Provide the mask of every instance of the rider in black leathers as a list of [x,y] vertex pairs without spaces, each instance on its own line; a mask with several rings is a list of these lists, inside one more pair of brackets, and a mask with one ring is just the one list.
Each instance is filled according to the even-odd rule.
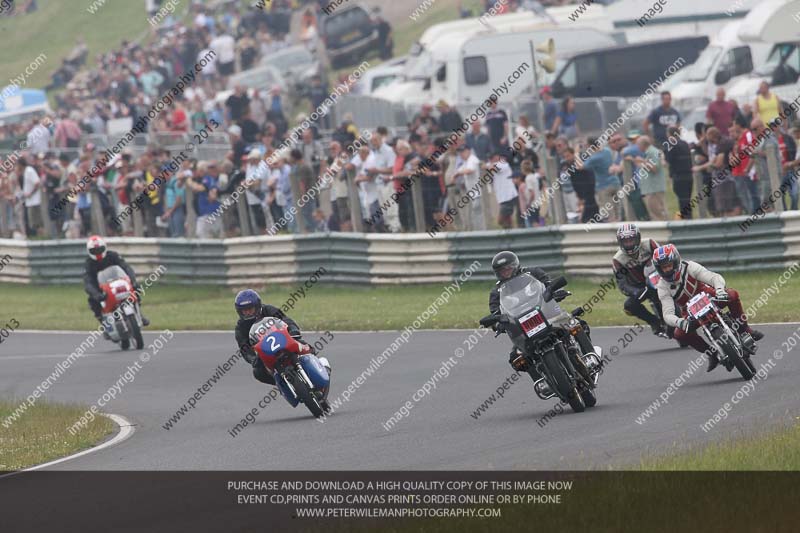
[[[140,303],[143,291],[137,282],[134,270],[118,253],[108,250],[106,244],[100,236],[91,236],[87,242],[87,252],[89,256],[85,261],[84,272],[84,287],[88,297],[88,303],[96,319],[102,322],[102,303],[106,296],[100,288],[98,281],[98,273],[111,266],[119,266],[129,277]],[[143,325],[149,325],[149,321],[142,315]]]
[[[521,273],[528,273],[541,282],[548,288],[552,282],[548,274],[542,269],[538,267],[520,267],[518,257],[513,252],[504,251],[499,253],[493,258],[492,265],[493,270],[498,280],[489,297],[489,308],[491,314],[500,314],[500,301],[499,288],[507,281]],[[514,370],[525,371],[524,360],[517,349],[513,348],[509,356],[509,362]],[[579,319],[582,329],[581,336],[585,331],[586,337],[576,338],[584,351],[590,350],[591,342],[589,325],[584,321]],[[560,301],[570,295],[569,291],[559,289],[553,294],[555,301]],[[496,331],[502,332],[506,328],[501,324],[497,324],[492,328]]]
[[[272,375],[252,348],[250,336],[250,331],[253,325],[264,318],[271,317],[279,319],[287,324],[290,335],[302,343],[301,331],[297,323],[277,307],[261,303],[260,297],[256,291],[248,289],[238,293],[235,300],[235,307],[240,318],[235,326],[235,339],[245,360],[253,366],[253,375],[258,381],[272,385],[276,384]],[[309,345],[312,353],[316,353],[313,346]]]

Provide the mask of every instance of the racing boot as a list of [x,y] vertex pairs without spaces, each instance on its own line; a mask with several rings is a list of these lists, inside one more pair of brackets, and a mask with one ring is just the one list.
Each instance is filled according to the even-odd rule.
[[111,338],[109,333],[111,325],[106,321],[104,321],[103,317],[99,315],[95,315],[95,317],[103,328],[102,334],[104,339],[111,341]]
[[668,338],[666,331],[665,325],[660,322],[655,322],[650,324],[651,330],[654,335],[658,337],[664,338]]
[[509,359],[509,363],[513,369],[519,372],[528,372],[528,364],[523,355],[519,351],[518,349],[514,348],[510,353]]
[[760,341],[764,336],[763,332],[759,331],[760,330],[751,329],[749,333],[750,333],[751,337],[756,341]]
[[706,352],[708,359],[708,363],[707,372],[711,372],[718,366],[720,361],[715,348],[710,346]]
[[145,315],[141,314],[142,323],[145,327],[150,325],[150,321],[149,320]]

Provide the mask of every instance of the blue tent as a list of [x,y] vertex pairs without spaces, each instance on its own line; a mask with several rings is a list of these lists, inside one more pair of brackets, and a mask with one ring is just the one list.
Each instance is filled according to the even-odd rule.
[[51,112],[45,91],[36,89],[23,89],[15,85],[8,85],[0,91],[0,120],[8,122],[15,122],[14,118],[32,114],[36,112]]

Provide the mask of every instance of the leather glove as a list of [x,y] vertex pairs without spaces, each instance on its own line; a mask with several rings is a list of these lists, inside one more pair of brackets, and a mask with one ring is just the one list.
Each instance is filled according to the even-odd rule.
[[716,289],[716,296],[715,294],[716,299],[724,301],[728,301],[729,297],[728,296],[727,290],[724,288],[719,288],[721,289]]
[[572,294],[570,291],[563,289],[558,289],[553,295],[554,300],[558,302],[562,301]]
[[691,325],[691,321],[685,318],[679,318],[676,327],[686,333],[688,333],[690,329]]

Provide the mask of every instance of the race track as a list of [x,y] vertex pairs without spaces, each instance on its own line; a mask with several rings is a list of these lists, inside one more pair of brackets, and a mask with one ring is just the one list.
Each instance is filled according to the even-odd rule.
[[[535,396],[530,379],[525,375],[477,419],[470,415],[512,374],[507,362],[509,339],[486,334],[471,351],[464,342],[468,331],[419,331],[356,389],[349,399],[324,424],[314,420],[303,406],[293,409],[279,397],[261,410],[257,419],[234,438],[228,433],[270,390],[252,378],[249,365],[240,360],[169,431],[161,427],[235,350],[231,333],[178,333],[103,410],[123,416],[136,425],[133,436],[119,445],[52,467],[61,470],[336,470],[581,469],[636,464],[643,455],[792,422],[800,412],[800,346],[776,361],[766,380],[759,380],[750,394],[733,407],[728,418],[706,433],[700,427],[745,384],[740,377],[721,368],[707,375],[704,364],[642,425],[635,420],[700,355],[643,331],[624,349],[620,337],[631,328],[594,328],[594,343],[620,349],[601,378],[597,407],[580,414],[566,412],[541,425],[537,423],[558,401],[542,401]],[[82,333],[52,333],[16,332],[0,347],[0,396],[24,398],[87,337]],[[139,358],[139,352],[124,352],[102,340],[47,390],[48,400],[92,404]],[[333,364],[333,400],[397,337],[397,333],[342,333],[338,333],[324,352]],[[761,325],[767,336],[760,344],[756,367],[768,360],[798,325]],[[431,393],[415,403],[411,397],[460,346],[466,351]],[[408,415],[387,432],[382,425],[408,400],[414,404]],[[321,334],[306,332],[306,340],[317,340]],[[147,332],[146,345],[160,333]]]

